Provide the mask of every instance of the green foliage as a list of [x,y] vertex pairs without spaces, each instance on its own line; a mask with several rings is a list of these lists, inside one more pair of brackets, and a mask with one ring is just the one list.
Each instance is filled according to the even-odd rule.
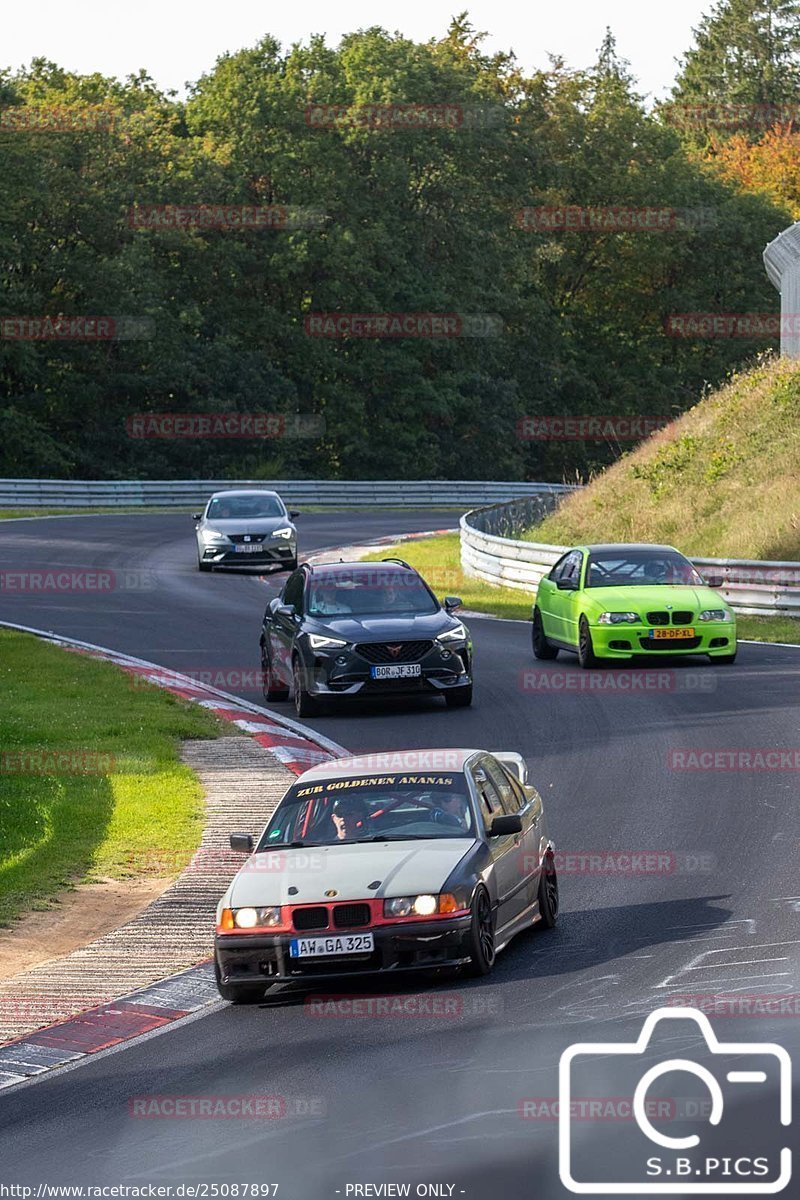
[[[375,27],[347,36],[335,50],[318,37],[284,52],[272,37],[219,60],[183,103],[161,93],[144,73],[124,81],[72,74],[45,60],[0,81],[0,104],[113,111],[114,127],[106,132],[0,132],[0,315],[131,315],[151,320],[152,337],[101,343],[0,341],[0,474],[86,477],[303,476],[341,477],[552,478],[584,476],[618,457],[619,445],[526,442],[515,435],[522,415],[677,415],[757,347],[736,339],[690,340],[663,335],[670,313],[774,310],[776,297],[763,272],[760,250],[788,219],[765,199],[740,195],[686,155],[675,132],[647,113],[608,33],[595,71],[571,73],[560,62],[527,78],[508,54],[485,55],[480,34],[461,13],[441,40],[419,44]],[[263,440],[135,440],[126,435],[125,419],[138,412],[208,413],[233,410],[322,417],[325,431],[315,438]],[[319,311],[489,313],[502,318],[503,335],[471,338],[326,339],[307,336],[303,317]],[[533,232],[519,228],[513,216],[523,206],[570,205],[703,209],[716,224],[657,232]],[[283,204],[324,214],[320,225],[289,230],[133,229],[127,217],[133,204]],[[464,127],[388,130],[348,122],[318,129],[304,116],[308,105],[361,106],[386,102],[464,106]]]

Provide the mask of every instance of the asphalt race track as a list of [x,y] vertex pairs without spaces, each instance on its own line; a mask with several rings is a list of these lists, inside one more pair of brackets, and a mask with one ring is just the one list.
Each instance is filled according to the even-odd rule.
[[[552,1103],[558,1095],[558,1057],[571,1042],[634,1040],[646,1014],[680,996],[800,994],[800,826],[796,770],[677,770],[671,752],[800,748],[800,651],[744,644],[734,667],[711,667],[705,660],[634,668],[642,686],[623,691],[620,671],[581,672],[572,656],[534,665],[527,624],[470,619],[476,647],[474,707],[449,711],[437,699],[341,710],[308,723],[354,751],[459,745],[520,750],[546,803],[550,830],[565,861],[560,873],[562,915],[557,931],[525,933],[503,953],[490,979],[398,983],[398,990],[450,998],[445,1015],[325,1018],[309,1008],[302,994],[279,991],[255,1007],[220,1006],[189,1022],[0,1095],[0,1181],[8,1185],[79,1184],[278,1184],[282,1200],[318,1200],[356,1194],[353,1185],[430,1185],[453,1197],[562,1197]],[[38,593],[0,589],[0,618],[105,645],[180,670],[256,671],[260,617],[280,578],[196,572],[192,521],[184,514],[75,517],[0,523],[0,572],[57,569],[112,571],[116,585],[106,591]],[[455,512],[305,514],[300,520],[301,552],[396,532],[456,526]],[[277,1120],[137,1119],[130,1103],[142,1096],[251,1096],[282,1096],[285,1114]],[[740,1152],[755,1128],[774,1122],[774,1144],[798,1148],[797,1128],[777,1129],[773,1094],[761,1105],[738,1094],[722,1123],[730,1153]],[[799,1005],[793,1017],[715,1018],[715,1031],[733,1041],[777,1041],[800,1060]],[[581,1123],[575,1141],[596,1165],[612,1159],[624,1121]],[[668,1035],[669,1053],[691,1058],[699,1043],[691,1022],[675,1022]],[[635,869],[610,869],[604,851],[637,853]],[[609,1075],[587,1096],[619,1096],[619,1085]],[[254,688],[229,686],[247,699],[264,702]]]

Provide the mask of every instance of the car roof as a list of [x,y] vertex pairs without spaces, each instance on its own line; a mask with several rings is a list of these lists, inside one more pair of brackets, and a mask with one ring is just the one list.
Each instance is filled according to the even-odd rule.
[[673,546],[648,543],[606,543],[604,544],[589,544],[575,548],[592,552],[634,552],[651,551],[661,553],[667,552],[680,553]]
[[327,572],[334,573],[341,571],[349,574],[364,574],[375,573],[377,569],[382,573],[392,573],[410,572],[417,574],[416,570],[408,564],[394,559],[383,559],[383,560],[361,561],[363,560],[333,562],[316,564],[310,563],[300,564],[305,568],[316,573],[323,574]]
[[279,498],[277,491],[266,489],[254,489],[227,489],[215,492],[211,495],[210,499],[225,497],[254,496],[267,496]]
[[466,763],[472,756],[488,752],[479,749],[451,748],[435,748],[435,749],[391,750],[372,752],[362,755],[331,760],[314,766],[302,774],[298,781],[306,782],[321,779],[367,776],[403,772],[415,774],[446,771],[463,773]]

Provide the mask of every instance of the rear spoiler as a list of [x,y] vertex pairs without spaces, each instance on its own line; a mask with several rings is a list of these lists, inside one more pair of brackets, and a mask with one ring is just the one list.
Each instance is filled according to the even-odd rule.
[[529,785],[528,765],[522,755],[516,752],[510,751],[491,751],[492,755],[505,766],[513,772],[522,785]]

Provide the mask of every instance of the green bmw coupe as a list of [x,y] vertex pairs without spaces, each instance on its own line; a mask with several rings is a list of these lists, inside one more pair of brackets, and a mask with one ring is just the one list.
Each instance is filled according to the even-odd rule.
[[722,579],[704,580],[692,563],[672,547],[646,544],[609,544],[576,547],[566,552],[540,582],[532,615],[533,654],[539,659],[555,659],[560,649],[577,652],[581,666],[588,669],[602,660],[624,660],[636,655],[674,656],[684,654],[707,654],[713,662],[729,664],[735,661],[737,647],[735,616],[713,587],[722,587]]

